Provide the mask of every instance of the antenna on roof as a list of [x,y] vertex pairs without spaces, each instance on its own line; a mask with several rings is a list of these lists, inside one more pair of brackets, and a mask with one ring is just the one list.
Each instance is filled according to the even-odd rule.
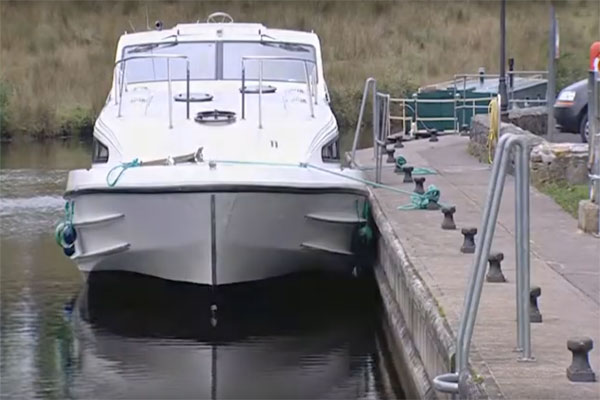
[[136,32],[136,30],[134,26],[131,21],[130,19],[129,21],[128,21],[131,28],[134,33]]

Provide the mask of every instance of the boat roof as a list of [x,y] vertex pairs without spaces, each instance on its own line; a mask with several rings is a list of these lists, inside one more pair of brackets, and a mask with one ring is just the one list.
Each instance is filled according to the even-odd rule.
[[311,32],[277,29],[270,29],[260,23],[182,23],[168,29],[156,30],[123,34],[120,38],[118,46],[118,54],[120,54],[123,47],[144,43],[157,43],[176,40],[180,42],[207,41],[260,41],[287,42],[308,44],[318,48],[319,42],[317,35]]

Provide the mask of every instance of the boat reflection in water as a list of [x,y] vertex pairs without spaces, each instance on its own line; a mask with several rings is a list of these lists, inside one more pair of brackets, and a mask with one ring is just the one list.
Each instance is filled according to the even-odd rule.
[[360,279],[339,282],[340,278],[308,277],[262,282],[257,285],[233,285],[218,288],[219,308],[215,315],[208,306],[215,293],[192,284],[174,283],[153,278],[112,272],[95,274],[77,299],[70,315],[73,324],[76,371],[69,380],[70,395],[75,397],[136,398],[394,398],[403,397],[384,361],[378,317],[378,298],[373,286]]

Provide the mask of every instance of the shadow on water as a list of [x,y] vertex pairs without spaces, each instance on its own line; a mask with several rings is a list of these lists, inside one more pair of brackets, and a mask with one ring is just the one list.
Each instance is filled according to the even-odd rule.
[[[76,336],[85,342],[77,359],[84,360],[79,367],[79,377],[71,382],[71,395],[81,390],[92,395],[99,387],[110,388],[111,397],[127,397],[262,398],[400,398],[402,394],[390,371],[382,372],[382,367],[389,368],[382,355],[386,351],[381,339],[377,291],[368,279],[356,279],[340,282],[339,277],[307,276],[272,280],[255,284],[232,285],[219,289],[219,303],[216,320],[209,307],[214,294],[210,288],[171,282],[123,273],[94,273],[73,305],[72,319]],[[104,380],[100,386],[89,386],[91,376]],[[130,386],[127,378],[138,383]]]

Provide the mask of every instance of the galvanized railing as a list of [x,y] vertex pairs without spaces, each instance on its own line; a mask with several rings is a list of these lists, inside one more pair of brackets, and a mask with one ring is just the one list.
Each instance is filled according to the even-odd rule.
[[[190,63],[188,57],[184,55],[168,54],[148,54],[146,55],[139,55],[131,56],[118,60],[113,67],[115,76],[114,79],[115,101],[115,105],[118,105],[118,118],[122,117],[122,102],[124,88],[127,84],[126,79],[126,70],[127,62],[136,59],[166,59],[167,65],[168,99],[169,113],[169,128],[173,128],[173,122],[172,109],[173,105],[172,86],[172,82],[170,70],[170,61],[173,59],[181,59],[186,61],[186,118],[190,119]],[[117,67],[122,64],[122,68],[117,70]]]
[[[588,167],[590,182],[590,200],[600,206],[600,99],[600,73],[596,71],[590,70],[588,80],[588,134],[589,152]],[[600,234],[600,214],[599,216],[598,236]]]
[[242,79],[241,100],[241,113],[242,119],[245,119],[246,71],[246,61],[255,61],[259,62],[258,77],[258,126],[261,130],[263,126],[262,121],[262,105],[263,83],[263,61],[290,61],[303,63],[304,67],[305,78],[307,97],[307,101],[311,117],[315,118],[314,109],[314,105],[318,105],[318,83],[313,81],[313,74],[309,70],[308,65],[312,64],[316,75],[317,71],[315,61],[294,57],[272,56],[246,56],[242,58],[242,67],[241,75]]
[[375,164],[375,181],[381,184],[382,156],[382,151],[385,147],[384,133],[389,136],[390,128],[390,119],[385,117],[389,115],[390,95],[377,92],[377,83],[375,78],[370,77],[365,82],[361,104],[350,156],[350,164],[355,167],[356,152],[359,142],[366,103],[369,96],[369,91],[371,91],[372,101],[372,131],[373,145]]
[[[388,114],[389,121],[400,121],[400,130],[406,133],[407,123],[415,125],[412,128],[409,124],[409,133],[411,137],[420,134],[428,133],[430,128],[426,123],[433,122],[451,122],[453,128],[449,132],[458,132],[460,128],[458,116],[458,111],[464,108],[471,110],[473,116],[481,110],[487,113],[489,102],[496,97],[470,98],[465,99],[456,97],[452,99],[418,99],[415,94],[412,99],[406,98],[390,98],[389,101],[393,104],[398,104],[400,109],[397,114]],[[419,104],[441,104],[451,104],[453,107],[453,116],[447,117],[424,117],[419,115]],[[406,114],[409,109],[412,115]],[[476,104],[480,102],[486,102],[486,104]],[[419,127],[425,127],[421,130]]]
[[466,383],[470,373],[468,364],[472,336],[482,290],[487,263],[496,224],[508,166],[512,149],[516,149],[515,164],[515,228],[517,308],[517,350],[523,352],[518,361],[532,361],[529,308],[530,272],[529,205],[529,160],[530,152],[528,140],[525,135],[505,134],[498,141],[480,230],[482,234],[478,237],[475,255],[466,291],[457,338],[457,362],[456,371],[437,376],[433,381],[435,389],[441,392],[457,394],[465,398],[467,394]]

